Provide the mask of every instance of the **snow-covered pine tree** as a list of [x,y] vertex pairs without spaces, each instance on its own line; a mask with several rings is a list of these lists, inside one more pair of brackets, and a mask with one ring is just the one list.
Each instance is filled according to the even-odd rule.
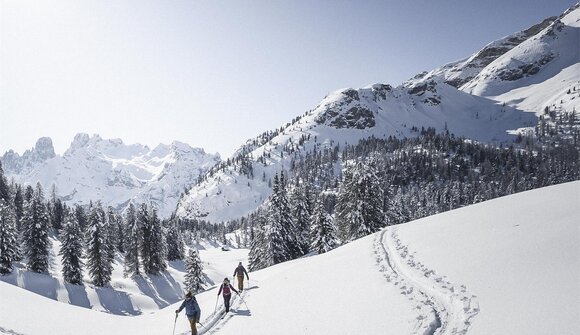
[[0,164],[0,199],[5,201],[6,203],[10,203],[11,201],[9,186],[7,179],[4,174],[4,172],[1,163]]
[[0,199],[0,275],[4,275],[12,272],[12,267],[13,263],[17,258],[19,253],[18,250],[18,242],[16,226],[16,214],[13,206],[9,205],[4,199]]
[[150,219],[149,210],[146,203],[142,203],[139,207],[136,217],[137,219],[137,225],[139,228],[139,250],[143,267],[143,269],[146,273],[150,272],[149,268],[152,251],[152,245],[151,241],[152,237],[152,230],[151,225],[149,221]]
[[24,215],[22,221],[23,235],[22,233],[28,270],[39,273],[47,273],[49,268],[49,250],[50,242],[48,234],[49,230],[49,215],[44,201],[42,187],[38,182],[36,188],[31,197],[30,201],[26,202]]
[[337,207],[337,220],[341,238],[344,241],[353,240],[367,235],[377,231],[384,226],[385,218],[383,212],[383,196],[378,175],[376,162],[373,157],[369,157],[366,161],[358,161],[354,164],[349,165],[345,174],[345,178],[339,192]]
[[118,222],[119,218],[112,206],[108,206],[106,213],[106,221],[105,225],[106,237],[107,255],[110,262],[113,263],[115,255],[117,248],[119,236],[118,233]]
[[265,233],[266,225],[266,219],[264,214],[259,209],[253,216],[253,222],[254,220],[253,229],[253,238],[251,239],[249,257],[249,267],[250,271],[255,271],[266,267],[267,265],[265,261],[266,259],[265,253],[266,249],[265,243],[266,241]]
[[185,262],[186,270],[184,285],[187,291],[190,291],[195,294],[202,291],[204,282],[203,275],[203,266],[197,250],[193,248],[189,250],[189,252]]
[[339,245],[332,219],[325,209],[324,204],[320,196],[312,216],[311,235],[311,250],[315,251],[320,254],[327,252],[335,248]]
[[88,223],[87,259],[87,267],[93,283],[97,286],[106,286],[110,281],[113,268],[108,254],[106,220],[106,215],[100,202],[97,202],[91,209],[89,214]]
[[64,280],[72,284],[78,285],[82,285],[82,268],[84,264],[81,259],[83,250],[82,239],[82,234],[76,218],[73,213],[66,213],[63,226],[60,236],[62,242],[59,253],[62,258],[62,272]]
[[139,250],[140,246],[140,237],[141,231],[137,223],[136,212],[134,204],[131,202],[129,205],[124,218],[126,231],[125,238],[125,257],[124,259],[125,267],[124,271],[126,276],[140,276]]
[[145,263],[145,272],[153,274],[157,274],[162,271],[166,270],[167,266],[166,259],[166,248],[162,226],[155,207],[151,203],[149,212],[150,216],[148,221],[150,232],[150,253],[149,262]]
[[353,172],[354,168],[352,162],[347,162],[345,165],[345,169],[343,175],[343,180],[340,186],[337,198],[337,202],[335,208],[335,219],[338,230],[338,235],[341,241],[345,242],[350,240],[351,236],[350,224],[351,214],[354,211],[352,193],[353,192],[352,187]]
[[76,217],[76,219],[82,232],[85,232],[88,225],[88,218],[84,208],[77,204],[74,207],[74,214]]
[[15,188],[14,196],[13,201],[16,217],[16,225],[17,231],[20,231],[20,223],[22,219],[24,212],[24,196],[21,184],[17,184]]
[[310,249],[309,236],[310,218],[312,214],[311,206],[310,191],[307,185],[303,182],[296,185],[294,188],[290,198],[292,207],[292,217],[294,221],[294,226],[296,230],[296,237],[300,253],[295,257],[299,257],[308,253]]
[[293,223],[290,214],[290,210],[286,196],[284,186],[276,174],[274,178],[273,187],[273,191],[270,200],[268,212],[267,223],[264,230],[265,240],[265,262],[266,266],[270,266],[276,264],[292,259],[293,255],[297,252],[297,247],[292,227]]
[[168,221],[168,227],[166,235],[167,255],[167,260],[170,261],[180,260],[184,258],[184,245],[183,240],[180,235],[177,224],[177,219],[173,218]]

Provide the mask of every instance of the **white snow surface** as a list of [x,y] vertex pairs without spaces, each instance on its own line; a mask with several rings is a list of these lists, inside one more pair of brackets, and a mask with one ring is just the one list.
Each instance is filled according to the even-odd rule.
[[[578,284],[580,277],[580,222],[580,180],[496,199],[393,227],[353,242],[322,255],[302,258],[251,273],[249,287],[233,303],[233,311],[223,318],[213,314],[216,303],[215,287],[196,296],[202,308],[202,334],[462,334],[580,334],[580,288]],[[0,281],[0,334],[162,334],[171,332],[177,303],[155,312],[138,316],[121,316],[102,313],[57,302]],[[212,263],[226,272],[240,256],[213,249],[223,259],[213,258]],[[177,321],[177,334],[187,334],[188,326],[182,315]]]
[[103,139],[97,135],[77,134],[68,150],[62,155],[55,155],[50,138],[40,138],[35,147],[21,155],[9,150],[2,158],[2,165],[7,177],[19,183],[35,185],[39,181],[45,190],[45,195],[49,195],[52,186],[56,184],[56,194],[68,203],[86,205],[91,201],[101,200],[104,205],[109,205],[122,210],[131,200],[138,203],[151,202],[158,207],[160,216],[167,217],[174,211],[182,192],[193,184],[197,177],[219,161],[219,156],[205,153],[203,149],[193,148],[186,144],[175,141],[169,145],[161,144],[152,149],[140,144],[125,145],[120,139]]

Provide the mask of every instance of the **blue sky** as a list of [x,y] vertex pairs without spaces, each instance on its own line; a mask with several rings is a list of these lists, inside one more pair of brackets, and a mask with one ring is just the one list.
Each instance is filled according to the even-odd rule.
[[106,138],[121,138],[127,143],[154,145],[178,140],[227,156],[244,141],[266,130],[277,127],[312,108],[329,92],[346,87],[361,87],[378,81],[396,85],[418,73],[470,55],[490,41],[526,28],[573,5],[575,1],[545,0],[509,1],[229,1],[131,0],[71,1],[0,0],[0,154],[9,149],[21,152],[33,146],[38,137],[51,136],[58,154],[64,152],[77,132],[97,133]]

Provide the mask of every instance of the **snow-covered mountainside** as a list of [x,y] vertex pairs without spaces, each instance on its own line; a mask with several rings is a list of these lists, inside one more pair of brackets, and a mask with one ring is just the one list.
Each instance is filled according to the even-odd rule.
[[468,57],[445,65],[428,72],[424,72],[409,80],[406,85],[412,85],[418,82],[425,82],[426,80],[441,79],[448,84],[458,88],[470,81],[475,77],[489,64],[510,50],[536,34],[551,24],[558,17],[551,17],[527,29],[491,42],[479,51]]
[[[329,95],[311,111],[277,131],[268,133],[246,143],[234,156],[229,165],[208,175],[206,179],[192,188],[181,200],[177,209],[177,215],[201,218],[214,222],[238,218],[257,208],[270,194],[269,182],[276,172],[289,168],[293,160],[313,150],[344,143],[355,144],[360,140],[372,136],[379,138],[417,136],[421,127],[432,127],[442,132],[446,127],[453,133],[486,142],[501,142],[510,140],[509,130],[534,125],[537,119],[533,114],[525,113],[510,107],[502,106],[489,99],[470,95],[444,83],[433,80],[408,87],[404,86],[394,87],[382,84],[377,84],[361,89],[343,89]],[[253,171],[248,175],[247,170]]]
[[[580,182],[577,181],[499,198],[397,226],[393,226],[319,256],[306,257],[283,263],[249,274],[250,282],[242,294],[243,300],[234,295],[231,313],[224,316],[221,302],[216,300],[216,287],[196,295],[202,311],[200,334],[271,334],[274,328],[276,334],[558,334],[580,334],[580,308],[578,304],[580,269],[579,239],[577,219],[580,215]],[[172,332],[178,303],[156,311],[133,317],[113,315],[76,307],[52,300],[0,281],[0,334],[159,334]],[[201,255],[204,262],[210,261],[217,275],[231,267],[236,255],[209,249]],[[79,298],[89,293],[89,299],[106,298],[106,292],[126,293],[128,288],[117,285],[112,289],[94,291],[78,285]],[[71,287],[48,282],[48,286],[56,288],[55,295],[65,302]],[[188,334],[188,323],[182,315],[177,320],[175,334]],[[21,283],[33,283],[32,278],[24,277]],[[150,289],[148,282],[138,290]],[[120,301],[106,300],[114,305]],[[133,298],[135,304],[143,303]]]
[[153,149],[139,144],[126,145],[119,139],[103,139],[97,135],[77,134],[66,152],[62,155],[56,155],[50,138],[40,138],[34,148],[25,152],[22,156],[12,151],[6,152],[1,159],[3,168],[7,177],[24,184],[34,184],[39,181],[47,193],[55,184],[56,194],[69,203],[87,204],[91,201],[101,200],[105,204],[121,209],[131,200],[138,202],[153,202],[159,209],[160,215],[167,216],[174,211],[177,202],[182,192],[189,187],[197,177],[219,161],[219,156],[205,153],[203,149],[193,148],[184,143],[174,142],[170,145],[160,144]]
[[510,141],[511,135],[537,124],[537,119],[548,105],[555,111],[570,111],[580,108],[579,33],[580,7],[576,5],[558,17],[551,17],[525,30],[492,42],[471,56],[418,76],[396,87],[385,84],[377,84],[361,89],[343,89],[329,95],[311,111],[276,130],[267,132],[243,145],[230,159],[229,164],[208,174],[181,199],[177,208],[178,215],[201,218],[214,222],[238,218],[256,209],[270,194],[269,182],[276,172],[289,169],[292,162],[315,148],[320,149],[333,145],[356,142],[371,135],[380,138],[389,136],[402,137],[416,136],[420,127],[433,127],[440,131],[447,127],[452,133],[485,142]]
[[[565,100],[566,92],[575,86],[580,88],[580,72],[578,68],[580,61],[580,4],[577,4],[561,15],[548,26],[539,32],[500,56],[488,65],[476,76],[461,87],[463,91],[480,96],[493,97],[495,100],[505,102],[526,110],[540,113],[545,107],[566,100],[565,108],[571,111],[573,107],[578,106],[578,94]],[[571,102],[572,98],[576,98],[576,102]]]

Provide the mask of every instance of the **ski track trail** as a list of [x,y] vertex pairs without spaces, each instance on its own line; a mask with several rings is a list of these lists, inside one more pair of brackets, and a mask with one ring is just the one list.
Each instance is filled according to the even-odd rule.
[[[221,295],[219,298],[218,305],[219,305],[216,311],[211,313],[207,318],[203,320],[203,326],[198,326],[198,335],[209,334],[215,334],[237,313],[232,313],[232,311],[237,312],[241,306],[248,308],[242,301],[246,295],[247,290],[252,289],[249,287],[245,290],[239,295],[232,296],[230,307],[230,312],[224,316],[225,308],[223,304],[223,298]],[[191,334],[190,330],[177,335],[187,335]]]
[[5,328],[0,326],[0,334],[18,335],[24,335],[24,334],[14,331],[15,330]]
[[415,309],[418,314],[412,334],[429,335],[459,335],[466,334],[474,318],[479,313],[479,307],[477,296],[471,294],[464,285],[460,285],[449,282],[445,276],[440,276],[423,264],[414,259],[414,254],[410,252],[408,246],[404,245],[398,235],[396,227],[389,227],[377,235],[374,244],[374,252],[379,270],[384,276],[388,282],[396,286],[402,294],[407,296],[410,301],[416,303]]

